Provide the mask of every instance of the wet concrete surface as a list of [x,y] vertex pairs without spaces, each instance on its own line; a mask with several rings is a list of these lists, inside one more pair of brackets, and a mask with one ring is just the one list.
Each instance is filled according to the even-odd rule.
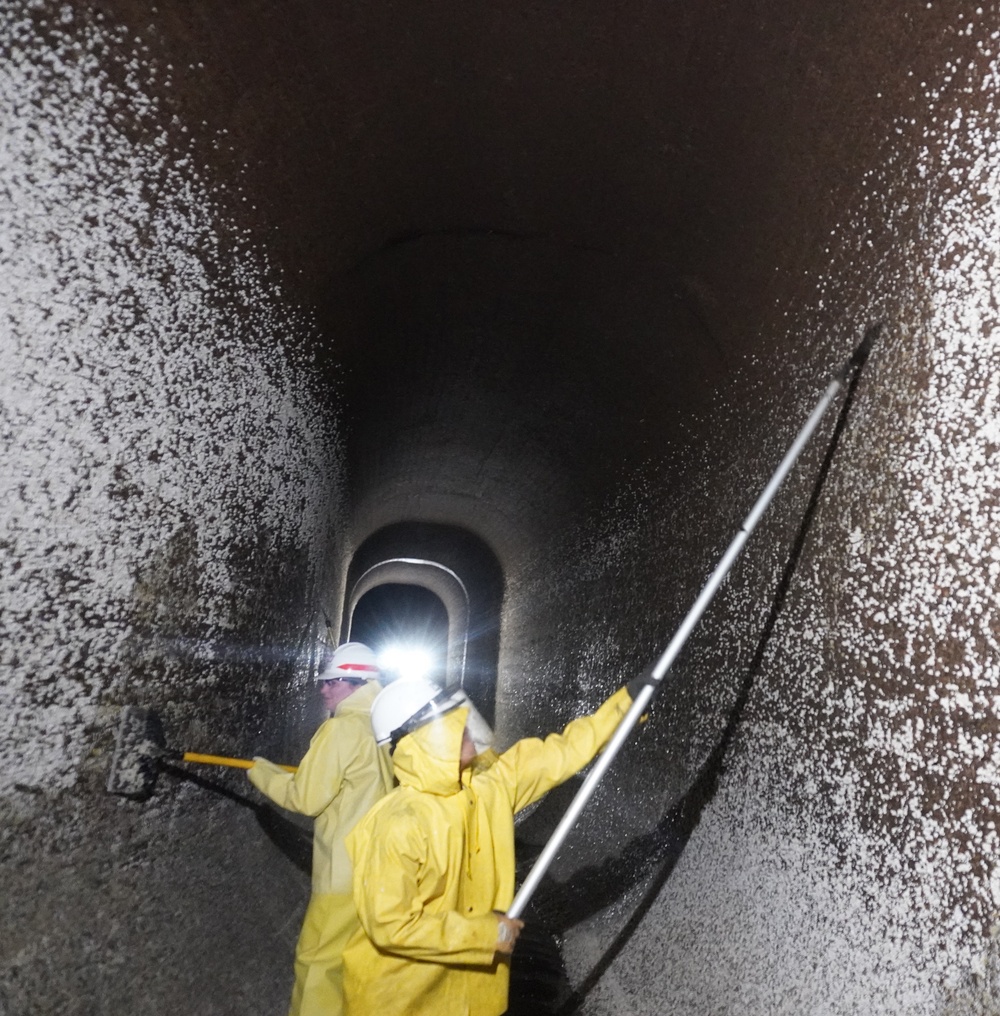
[[[730,2],[418,7],[367,3],[69,4],[0,2],[0,291],[3,463],[0,479],[0,809],[0,1009],[21,1013],[282,1012],[306,884],[299,833],[264,814],[240,775],[162,778],[146,804],[108,797],[103,788],[120,707],[132,703],[160,709],[170,739],[186,748],[295,760],[320,717],[305,690],[357,548],[387,525],[460,526],[490,546],[503,573],[494,717],[501,742],[549,730],[592,706],[662,649],[830,375],[876,321],[884,325],[835,446],[832,410],[538,895],[535,940],[551,1008],[588,1013],[968,1015],[996,1009],[998,630],[1000,495],[995,269],[998,255],[997,5]],[[569,798],[560,790],[518,828],[523,870]]]

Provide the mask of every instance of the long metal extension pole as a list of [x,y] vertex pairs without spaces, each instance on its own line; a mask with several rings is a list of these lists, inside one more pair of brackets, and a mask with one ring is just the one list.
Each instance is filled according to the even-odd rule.
[[577,793],[521,887],[506,914],[514,919],[520,916],[602,778],[612,763],[622,745],[640,718],[696,625],[728,573],[747,540],[815,430],[828,407],[844,384],[853,367],[861,363],[868,353],[863,342],[838,377],[832,380],[743,523],[739,532],[732,541],[673,638],[653,668],[650,682],[643,686]]

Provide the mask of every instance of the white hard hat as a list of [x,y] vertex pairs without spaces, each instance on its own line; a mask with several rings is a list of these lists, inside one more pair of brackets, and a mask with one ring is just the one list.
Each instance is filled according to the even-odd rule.
[[426,679],[404,679],[391,682],[374,700],[371,710],[371,720],[374,737],[379,744],[392,743],[394,747],[399,738],[437,717],[442,715],[465,703],[465,696],[460,689],[442,689],[440,685]]
[[375,654],[367,645],[359,642],[347,642],[336,648],[328,664],[320,674],[318,680],[326,680],[339,679],[360,682],[379,678],[380,671]]

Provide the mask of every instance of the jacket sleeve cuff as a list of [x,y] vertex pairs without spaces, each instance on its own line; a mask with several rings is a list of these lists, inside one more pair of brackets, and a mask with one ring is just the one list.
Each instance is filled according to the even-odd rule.
[[476,926],[474,936],[476,942],[475,947],[481,951],[481,955],[478,961],[484,965],[492,964],[496,951],[496,947],[499,936],[499,919],[495,914],[491,913],[476,919]]

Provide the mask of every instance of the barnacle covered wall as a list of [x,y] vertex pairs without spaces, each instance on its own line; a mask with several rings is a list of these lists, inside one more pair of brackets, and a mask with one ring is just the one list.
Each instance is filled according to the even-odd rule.
[[[103,791],[119,709],[130,702],[156,707],[177,746],[295,759],[318,719],[306,682],[358,548],[376,533],[463,530],[492,549],[502,573],[495,714],[500,741],[552,727],[594,704],[664,645],[827,380],[874,322],[883,324],[831,458],[832,411],[539,894],[531,919],[562,947],[564,1008],[591,1013],[876,1013],[939,1016],[995,1011],[996,965],[1000,524],[996,262],[1000,243],[999,9],[993,4],[787,0],[418,6],[371,3],[2,2],[0,6],[0,308],[2,363],[0,790],[0,1003],[11,1013],[281,1012],[306,884],[304,831],[263,806],[238,774],[163,772],[149,802],[114,799]],[[519,828],[528,859],[566,800],[560,791]]]

